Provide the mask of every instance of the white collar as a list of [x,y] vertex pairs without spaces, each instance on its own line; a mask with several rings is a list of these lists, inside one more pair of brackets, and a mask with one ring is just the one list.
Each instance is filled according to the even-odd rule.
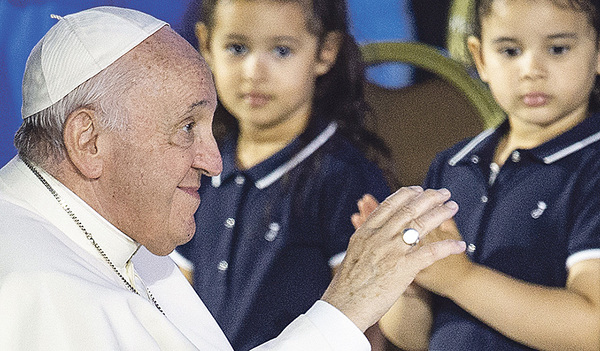
[[[95,257],[104,260],[98,251],[80,228],[60,205],[50,192],[19,157],[15,157],[0,171],[0,181],[7,185],[7,189],[3,189],[10,197],[62,230],[76,244]],[[105,219],[73,192],[52,176],[40,168],[35,168],[59,195],[63,201],[71,210],[94,239],[120,271],[124,272],[125,266],[141,245],[126,235]]]
[[[259,189],[263,189],[271,185],[278,180],[288,172],[297,166],[310,156],[328,141],[335,133],[338,127],[337,122],[330,122],[328,126],[314,139],[286,162],[281,165],[265,176],[255,182],[255,186]],[[221,177],[221,173],[219,175],[211,177],[211,183],[213,187],[220,187],[222,182]]]

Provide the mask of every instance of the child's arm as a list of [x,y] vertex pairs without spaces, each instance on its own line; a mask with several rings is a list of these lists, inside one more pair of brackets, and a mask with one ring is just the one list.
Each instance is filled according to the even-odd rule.
[[413,283],[406,290],[389,311],[383,316],[379,322],[379,326],[386,338],[396,346],[404,350],[427,350],[429,345],[429,340],[433,317],[431,307],[431,294],[426,290]]
[[[569,272],[566,288],[553,288],[527,283],[486,267],[471,262],[464,253],[442,260],[420,273],[415,280],[419,284],[436,293],[449,298],[477,318],[510,338],[534,348],[548,350],[564,350],[569,349],[600,351],[600,258],[582,261],[572,266]],[[448,222],[441,229],[431,233],[423,241],[441,240],[460,237],[453,222]]]
[[[428,348],[430,331],[432,322],[432,314],[430,302],[430,293],[424,289],[415,284],[411,284],[388,312],[382,318],[379,322],[379,326],[385,337],[395,345],[404,350],[427,350]],[[358,205],[359,213],[353,214],[351,218],[353,226],[357,229],[366,221],[370,213],[374,211],[378,204],[377,200],[369,194],[368,194],[358,201]]]

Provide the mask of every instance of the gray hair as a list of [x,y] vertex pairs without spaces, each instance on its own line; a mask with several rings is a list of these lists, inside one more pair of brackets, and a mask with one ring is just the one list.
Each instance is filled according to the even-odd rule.
[[117,60],[108,67],[76,88],[59,101],[47,108],[25,119],[14,137],[14,143],[21,158],[25,158],[45,168],[66,158],[66,148],[64,143],[63,134],[67,115],[80,108],[88,108],[96,111],[98,126],[108,131],[120,132],[125,130],[128,122],[128,113],[123,103],[124,95],[134,84],[137,71],[125,62],[129,60]]

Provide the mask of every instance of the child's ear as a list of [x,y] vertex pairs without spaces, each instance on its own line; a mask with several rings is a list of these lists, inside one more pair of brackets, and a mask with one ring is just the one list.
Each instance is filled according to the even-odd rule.
[[[600,54],[598,54],[597,57],[597,75],[600,75]],[[600,39],[597,43],[597,48],[600,48]]]
[[342,44],[343,38],[342,32],[334,31],[326,34],[321,45],[318,60],[316,67],[316,74],[319,76],[326,74],[331,68],[334,64],[336,60]]
[[467,42],[467,46],[475,64],[479,75],[482,81],[487,82],[487,76],[485,73],[485,66],[484,59],[482,54],[481,41],[477,38],[473,36],[469,36]]
[[195,34],[198,41],[198,47],[201,54],[210,66],[211,64],[210,51],[210,47],[209,32],[207,26],[202,22],[196,22],[195,27]]

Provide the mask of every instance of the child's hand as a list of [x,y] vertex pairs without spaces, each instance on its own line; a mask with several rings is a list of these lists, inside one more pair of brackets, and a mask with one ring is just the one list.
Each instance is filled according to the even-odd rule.
[[[449,296],[453,287],[462,282],[464,282],[473,264],[464,253],[455,255],[452,255],[437,262],[420,272],[415,279],[416,283],[429,290],[443,296]],[[454,220],[451,219],[446,221],[437,228],[433,230],[419,242],[419,246],[425,244],[449,239],[456,240],[463,240],[455,224]]]
[[351,217],[351,221],[355,229],[358,229],[366,220],[371,213],[376,209],[379,204],[377,200],[373,196],[369,194],[365,194],[357,203],[359,211],[359,213],[354,213]]

